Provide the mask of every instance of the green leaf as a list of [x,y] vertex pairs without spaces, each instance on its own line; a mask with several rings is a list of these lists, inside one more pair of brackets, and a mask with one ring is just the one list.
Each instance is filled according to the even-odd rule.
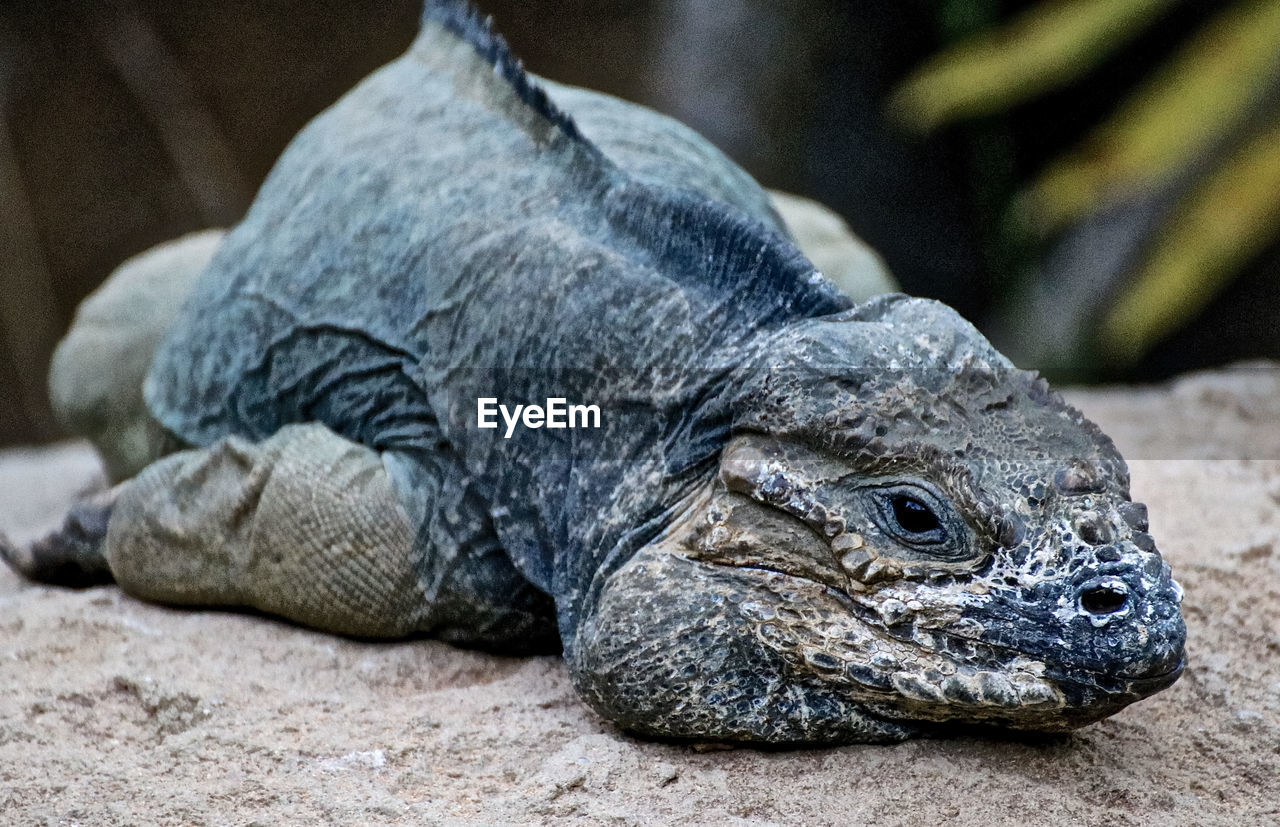
[[925,134],[950,121],[999,112],[1081,76],[1138,33],[1161,13],[1179,0],[1049,0],[1027,10],[1005,26],[950,46],[926,62],[897,88],[890,103],[890,111],[908,128]]

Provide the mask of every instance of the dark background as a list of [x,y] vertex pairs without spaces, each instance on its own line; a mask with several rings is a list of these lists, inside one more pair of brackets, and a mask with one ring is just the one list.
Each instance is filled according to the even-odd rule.
[[[909,138],[891,125],[884,113],[887,94],[921,60],[967,30],[1009,17],[1027,3],[906,0],[480,0],[527,67],[554,79],[610,92],[672,114],[702,132],[766,185],[814,197],[835,209],[882,254],[907,292],[943,299],[993,334],[1018,360],[1041,349],[1005,301],[1021,274],[1049,251],[1009,240],[1002,211],[1020,184],[1077,139],[1206,18],[1213,3],[1182,3],[1090,76],[1001,115],[949,128],[926,140]],[[59,435],[44,400],[48,356],[82,298],[125,258],[190,230],[235,223],[286,142],[306,121],[369,72],[404,51],[417,28],[418,0],[284,0],[179,4],[147,0],[11,3],[0,7],[0,445],[49,439]],[[1275,244],[1192,321],[1130,366],[1075,365],[1057,377],[1092,380],[1149,380],[1249,356],[1280,356],[1278,324],[1280,249]]]

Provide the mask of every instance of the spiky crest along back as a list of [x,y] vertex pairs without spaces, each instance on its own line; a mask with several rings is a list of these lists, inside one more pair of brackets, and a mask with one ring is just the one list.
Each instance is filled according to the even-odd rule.
[[506,41],[492,29],[492,18],[483,15],[467,0],[427,0],[422,17],[423,27],[437,24],[471,45],[484,60],[491,65],[529,107],[557,126],[569,137],[595,148],[581,133],[573,118],[559,108],[524,68],[522,62],[512,54]]
[[722,304],[738,304],[748,311],[745,315],[757,326],[771,326],[798,318],[826,315],[848,309],[852,302],[816,271],[812,264],[788,238],[740,210],[697,193],[635,180],[617,168],[568,113],[559,108],[492,27],[492,19],[482,15],[468,0],[427,0],[423,15],[423,27],[438,26],[471,46],[530,110],[557,128],[610,174],[615,184],[608,197],[607,213],[611,228],[683,289],[703,294]]

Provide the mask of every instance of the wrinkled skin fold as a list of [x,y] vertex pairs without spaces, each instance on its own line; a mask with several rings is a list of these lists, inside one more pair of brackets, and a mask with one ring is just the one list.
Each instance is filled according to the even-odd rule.
[[[608,579],[577,658],[579,688],[602,713],[649,734],[679,737],[704,735],[764,742],[896,739],[947,723],[982,724],[1037,731],[1065,731],[1097,720],[1174,683],[1182,669],[1185,629],[1180,612],[1181,593],[1147,531],[1146,508],[1130,500],[1126,467],[1110,441],[1029,373],[1016,370],[950,310],[931,303],[889,296],[846,314],[781,332],[743,372],[740,428],[721,455],[717,476],[690,498],[678,523]],[[937,513],[936,524],[892,509],[904,496]],[[838,353],[877,354],[854,373],[839,362]],[[857,389],[844,405],[831,406],[841,387]]]
[[[950,308],[892,293],[856,305],[813,268],[754,181],[692,132],[656,114],[591,92],[536,84],[465,4],[429,2],[416,44],[309,124],[284,153],[243,222],[225,237],[179,307],[156,307],[146,335],[119,331],[136,374],[77,411],[92,436],[142,435],[107,455],[150,466],[72,514],[64,530],[27,550],[0,547],[12,564],[34,578],[110,577],[136,596],[170,603],[249,606],[322,629],[369,638],[424,634],[513,653],[560,648],[584,701],[624,729],[653,736],[789,744],[896,740],[954,722],[1058,732],[1099,719],[1174,682],[1184,661],[1180,591],[1155,546],[1115,445],[1031,373],[1018,370]],[[475,400],[488,396],[514,406],[557,397],[601,408],[599,429],[478,428]],[[99,364],[101,337],[72,333],[58,364]],[[117,307],[151,297],[144,279]]]

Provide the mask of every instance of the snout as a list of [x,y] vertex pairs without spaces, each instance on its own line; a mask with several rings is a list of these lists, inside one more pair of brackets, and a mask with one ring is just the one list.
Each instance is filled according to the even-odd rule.
[[1172,578],[1167,565],[1161,561],[1159,567],[1129,567],[1094,573],[1075,585],[1071,602],[1075,617],[1068,621],[1071,633],[1068,637],[1078,643],[1078,650],[1093,655],[1083,659],[1080,665],[1134,681],[1168,681],[1149,690],[1154,692],[1176,679],[1184,657],[1185,627],[1181,612],[1182,590]]
[[974,615],[984,626],[983,641],[1018,650],[1044,663],[1046,674],[1062,691],[1066,707],[1056,712],[1072,725],[1093,720],[1172,685],[1183,669],[1186,631],[1181,611],[1182,593],[1163,560],[1153,554],[1080,567],[1070,579],[1045,584],[1027,599],[992,602],[982,616]]

